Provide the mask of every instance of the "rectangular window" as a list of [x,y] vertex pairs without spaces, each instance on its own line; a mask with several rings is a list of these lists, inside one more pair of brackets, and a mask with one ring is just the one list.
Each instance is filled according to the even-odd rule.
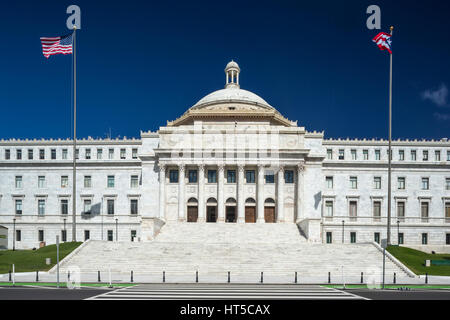
[[428,161],[428,151],[427,150],[423,150],[423,161]]
[[97,159],[100,160],[102,159],[103,151],[103,149],[99,148],[97,150]]
[[45,200],[38,200],[38,215],[44,215],[45,213]]
[[137,148],[133,148],[132,151],[132,159],[137,159],[138,157],[138,150]]
[[446,178],[446,184],[445,188],[446,190],[450,190],[450,178]]
[[89,159],[87,160],[91,159],[91,149],[89,148],[90,149],[85,149],[85,159]]
[[333,154],[332,149],[327,149],[327,158],[328,160],[332,160],[333,158]]
[[21,241],[21,230],[16,230],[16,239],[15,240],[19,242]]
[[5,149],[5,160],[10,160],[10,150],[9,149]]
[[88,230],[84,230],[84,241],[88,241],[86,240],[90,239],[90,231]]
[[44,160],[45,158],[45,149],[39,149],[39,158],[40,160]]
[[114,188],[115,186],[115,177],[113,175],[109,175],[108,177],[107,175],[107,187],[110,188]]
[[403,201],[401,201],[397,203],[397,216],[399,220],[399,221],[403,221],[405,217],[405,202]]
[[216,183],[217,181],[217,171],[215,170],[208,170],[208,183]]
[[331,244],[332,242],[332,232],[326,232],[326,243]]
[[374,177],[374,189],[381,189],[381,177]]
[[113,230],[108,230],[107,233],[107,240],[109,241],[113,241]]
[[121,159],[125,159],[126,157],[126,149],[120,149],[120,157]]
[[60,203],[61,214],[63,215],[67,215],[68,213],[68,200],[66,199],[62,199]]
[[284,176],[285,182],[286,184],[290,184],[294,183],[294,171],[292,170],[285,170],[284,172]]
[[137,237],[137,233],[136,230],[131,230],[131,242],[134,242],[136,237]]
[[428,222],[429,212],[429,203],[427,202],[421,202],[421,214],[422,222]]
[[22,182],[22,176],[16,176],[15,179],[15,188],[20,189],[23,187]]
[[22,158],[22,151],[21,149],[17,149],[16,152],[16,158],[17,160],[21,160]]
[[441,154],[439,150],[436,150],[435,153],[435,161],[441,161]]
[[333,177],[331,176],[327,176],[326,179],[326,183],[327,189],[333,189]]
[[114,200],[112,199],[108,199],[107,202],[107,214],[110,215],[114,215]]
[[381,202],[379,201],[374,201],[373,204],[373,215],[375,220],[378,221],[380,220],[381,216]]
[[39,242],[43,242],[44,240],[44,230],[39,230],[38,233],[38,240]]
[[350,188],[353,189],[357,189],[357,177],[350,177]]
[[376,149],[378,150],[375,150],[375,160],[381,160],[381,154],[380,150]]
[[136,199],[131,199],[130,202],[130,214],[135,215],[139,214],[138,213],[138,200]]
[[133,188],[138,188],[139,182],[139,180],[138,175],[132,175],[131,178],[130,183],[130,187]]
[[54,160],[56,159],[56,149],[51,149],[51,159]]
[[246,183],[255,183],[255,171],[253,170],[246,170],[245,175],[246,179]]
[[375,232],[374,235],[374,242],[378,243],[379,245],[380,241],[380,234],[379,232]]
[[188,173],[188,183],[197,183],[198,179],[198,171],[196,170],[189,170]]
[[351,152],[351,156],[352,160],[357,160],[357,151],[354,149],[352,149]]
[[84,188],[91,188],[92,186],[92,181],[91,176],[84,176]]
[[447,233],[446,236],[446,245],[450,245],[450,233]]
[[344,160],[345,158],[345,151],[344,149],[340,149],[339,152],[339,160]]
[[65,188],[68,187],[68,176],[61,176],[61,188]]
[[427,245],[428,243],[428,234],[426,233],[422,233],[422,245]]
[[429,178],[422,178],[422,190],[429,190]]
[[272,171],[266,171],[265,174],[265,183],[268,184],[273,184],[274,182],[274,172]]
[[445,202],[445,214],[446,222],[450,222],[450,202]]
[[63,160],[67,160],[68,158],[68,150],[66,149],[62,149],[62,158]]
[[405,179],[407,178],[403,177],[398,177],[398,189],[400,190],[404,190],[405,188]]
[[417,157],[417,154],[416,150],[411,150],[411,161],[416,161]]
[[108,151],[108,158],[111,159],[109,160],[114,159],[114,149],[110,148]]
[[169,173],[169,182],[172,183],[178,183],[178,170],[170,170]]
[[45,176],[38,176],[38,188],[45,188]]
[[79,159],[79,151],[78,147],[75,151],[75,155],[76,159]]
[[91,200],[87,199],[85,201],[84,199],[83,206],[83,214],[90,214],[91,212]]
[[236,183],[236,171],[234,170],[227,170],[227,183]]
[[399,233],[398,236],[398,243],[399,245],[403,245],[404,243],[404,235],[403,233]]
[[20,199],[16,199],[15,202],[15,214],[17,215],[21,215],[22,213],[22,200]]
[[28,159],[31,160],[32,160],[34,156],[33,149],[28,149]]
[[363,158],[364,160],[368,160],[369,159],[369,155],[368,150],[363,150]]
[[65,230],[61,230],[61,238],[63,242],[66,242],[67,240],[67,231]]
[[405,150],[399,150],[399,159],[400,161],[404,161],[405,157],[403,156],[405,156],[404,151]]
[[450,150],[448,150],[447,153],[447,161],[450,161]]
[[328,201],[325,202],[325,216],[328,217],[332,217],[333,215],[333,201],[328,200]]
[[357,201],[350,201],[349,204],[349,212],[350,220],[356,220],[357,214]]
[[350,235],[350,242],[352,243],[356,243],[356,232],[351,232]]

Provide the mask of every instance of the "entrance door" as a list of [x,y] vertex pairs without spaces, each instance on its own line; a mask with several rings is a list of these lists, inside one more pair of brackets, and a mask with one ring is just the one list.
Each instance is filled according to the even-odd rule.
[[197,222],[198,216],[198,207],[196,206],[188,206],[187,215],[187,222]]
[[264,212],[265,222],[268,223],[275,223],[275,207],[266,207],[264,208]]
[[216,222],[217,220],[216,210],[216,206],[207,206],[207,222]]
[[236,207],[234,206],[226,206],[226,222],[232,222],[232,223],[236,222]]
[[245,222],[248,223],[255,223],[256,221],[256,207],[254,206],[249,206],[245,207]]

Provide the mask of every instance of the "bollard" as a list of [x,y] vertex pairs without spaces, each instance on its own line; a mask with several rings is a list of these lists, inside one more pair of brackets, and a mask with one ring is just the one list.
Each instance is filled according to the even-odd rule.
[[331,274],[332,273],[328,272],[328,282],[330,285],[331,281]]
[[36,271],[36,282],[40,281],[39,280],[39,277],[38,272],[40,271]]
[[70,271],[68,271],[68,282],[70,282]]
[[228,283],[230,283],[230,271],[228,271]]
[[261,272],[261,278],[260,282],[263,283],[263,272]]
[[295,283],[297,283],[297,272],[295,272]]
[[428,284],[428,273],[426,273],[425,282],[425,284]]
[[396,284],[396,273],[394,272],[393,284]]
[[98,270],[98,282],[101,282],[100,270],[99,272]]
[[133,282],[133,271],[131,269],[131,282]]
[[11,283],[12,279],[12,274],[10,269],[9,271],[9,280]]
[[198,271],[196,271],[196,283],[198,283]]
[[362,285],[363,283],[363,272],[361,272],[361,280],[360,281]]
[[165,281],[165,271],[163,271],[163,284]]

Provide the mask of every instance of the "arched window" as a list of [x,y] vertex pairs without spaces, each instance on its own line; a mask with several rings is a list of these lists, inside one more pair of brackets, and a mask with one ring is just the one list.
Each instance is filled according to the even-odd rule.
[[227,204],[236,204],[236,199],[230,197],[230,199],[229,197],[226,201]]
[[217,200],[215,198],[211,197],[207,200],[208,205],[209,204],[217,204]]
[[188,203],[191,204],[198,204],[198,202],[196,198],[192,197],[190,199],[189,197]]
[[265,201],[266,204],[274,204],[275,202],[275,200],[271,198],[267,198]]
[[251,198],[247,198],[245,202],[245,203],[249,204],[253,204],[256,203],[255,199]]

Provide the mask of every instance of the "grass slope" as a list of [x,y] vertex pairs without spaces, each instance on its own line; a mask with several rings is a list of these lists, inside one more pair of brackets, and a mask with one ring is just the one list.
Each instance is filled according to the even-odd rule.
[[425,260],[439,260],[450,259],[450,254],[430,254],[420,251],[405,247],[399,246],[389,246],[387,249],[393,256],[399,260],[404,264],[412,271],[417,274],[423,274],[428,273],[429,275],[450,276],[450,266],[435,266],[425,267]]
[[[12,269],[12,264],[15,264],[15,272],[27,272],[39,270],[40,271],[47,271],[56,264],[56,245],[49,245],[37,250],[15,250],[17,251],[8,250],[0,251],[0,274],[5,273]],[[60,261],[83,242],[67,242],[65,243],[61,243],[59,249],[59,255]],[[45,258],[51,258],[51,265],[46,265]]]

